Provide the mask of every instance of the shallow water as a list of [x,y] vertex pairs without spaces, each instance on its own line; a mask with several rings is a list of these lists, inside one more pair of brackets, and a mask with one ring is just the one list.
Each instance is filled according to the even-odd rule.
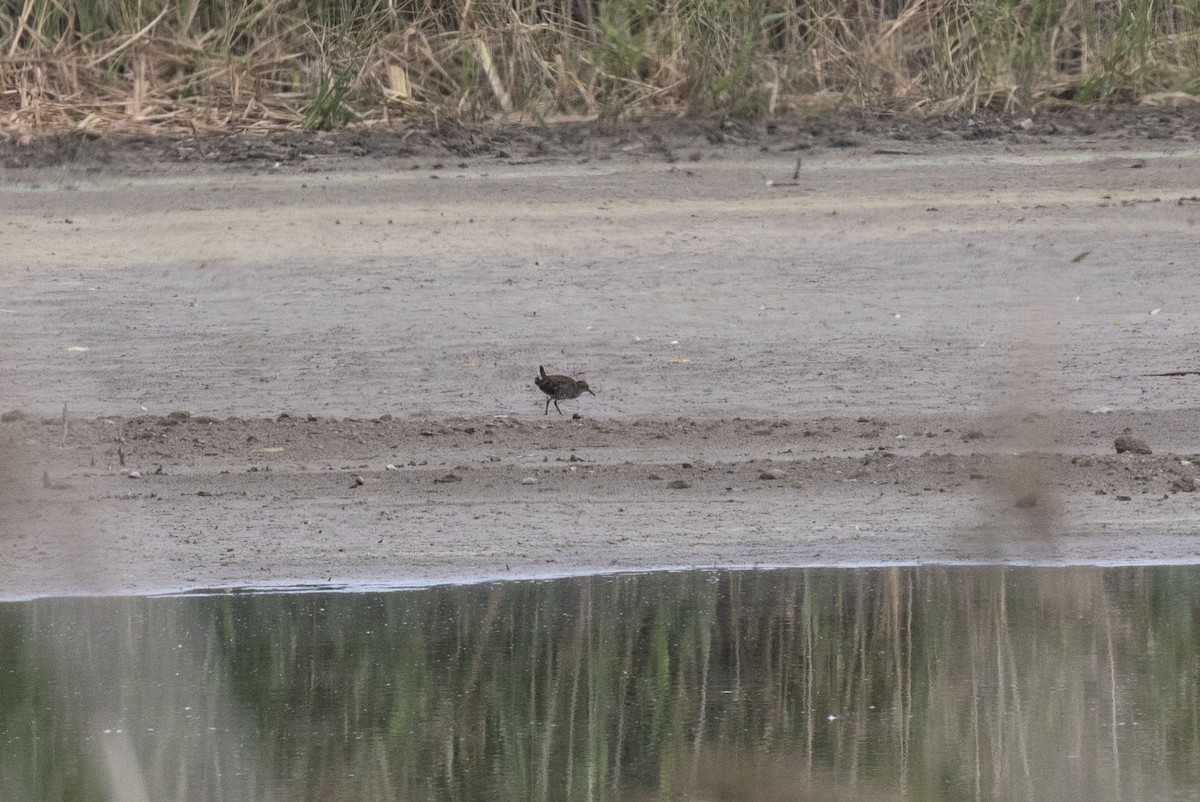
[[926,567],[653,573],[363,593],[233,594],[163,598],[45,599],[0,605],[0,800],[675,800],[1200,799],[1200,567],[1046,568]]

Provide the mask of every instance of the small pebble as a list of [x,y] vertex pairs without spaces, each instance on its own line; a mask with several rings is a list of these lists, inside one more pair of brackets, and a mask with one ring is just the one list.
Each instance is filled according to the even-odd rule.
[[141,471],[136,470],[132,470],[127,473],[128,478],[134,479],[138,479],[142,477]]
[[686,489],[691,487],[691,484],[682,479],[678,479],[669,483],[667,487],[671,489]]
[[534,477],[526,477],[521,480],[521,485],[533,485],[538,483],[538,479]]

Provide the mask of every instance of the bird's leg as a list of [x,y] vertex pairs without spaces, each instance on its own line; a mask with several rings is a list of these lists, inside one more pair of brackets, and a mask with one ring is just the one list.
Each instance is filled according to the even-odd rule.
[[559,413],[561,415],[563,414],[558,404],[557,399],[555,399],[554,402],[556,409]]
[[544,414],[548,416],[548,410],[550,403],[552,399],[551,398],[547,398]]

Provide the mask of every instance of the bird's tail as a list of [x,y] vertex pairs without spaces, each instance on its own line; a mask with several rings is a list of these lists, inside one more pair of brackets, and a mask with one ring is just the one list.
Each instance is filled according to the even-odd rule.
[[540,377],[544,379],[547,375],[543,365],[542,367],[540,364],[539,368],[540,372]]

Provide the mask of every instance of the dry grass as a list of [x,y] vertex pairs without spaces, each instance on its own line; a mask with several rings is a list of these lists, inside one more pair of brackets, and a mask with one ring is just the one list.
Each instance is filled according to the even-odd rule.
[[753,118],[831,107],[936,112],[1019,111],[1050,103],[1191,99],[1200,89],[1200,0],[886,0],[583,0],[77,0],[0,0],[0,135],[19,139],[66,130],[199,133],[386,124],[408,118],[463,120],[615,117],[632,114],[724,114]]

